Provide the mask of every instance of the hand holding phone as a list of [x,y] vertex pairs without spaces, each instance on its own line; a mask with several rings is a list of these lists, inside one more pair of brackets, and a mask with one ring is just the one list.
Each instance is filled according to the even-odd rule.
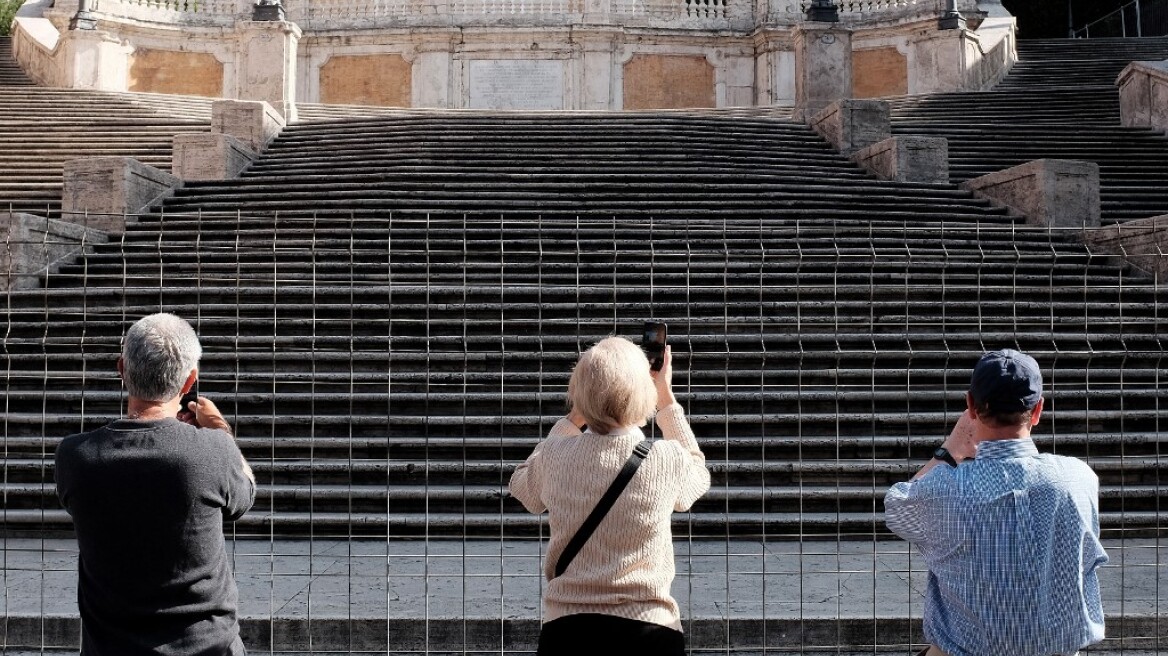
[[667,324],[663,322],[645,321],[642,345],[650,362],[652,371],[660,371],[664,363],[665,350],[667,341]]

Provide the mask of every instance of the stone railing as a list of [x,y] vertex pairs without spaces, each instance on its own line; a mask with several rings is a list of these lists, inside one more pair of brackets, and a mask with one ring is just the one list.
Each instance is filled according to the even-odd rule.
[[92,0],[92,9],[102,15],[116,18],[155,23],[164,23],[190,25],[230,25],[238,18],[244,18],[250,14],[252,3],[245,0]]
[[749,3],[732,0],[285,0],[286,17],[306,30],[324,30],[372,27],[445,24],[464,25],[512,25],[601,24],[708,29],[748,29],[753,26],[753,9]]
[[[944,0],[836,0],[841,20],[847,23],[853,23],[910,17],[916,15],[940,15],[945,6]],[[804,20],[811,0],[770,0],[767,19],[770,22],[799,22]],[[959,0],[959,8],[972,7],[976,5],[975,0]]]
[[[747,0],[283,0],[288,19],[307,30],[350,29],[368,27],[431,25],[521,25],[592,24],[704,29],[750,29],[763,22],[786,24],[803,22],[810,0],[768,0],[765,16],[755,16],[755,4]],[[106,16],[145,22],[194,25],[225,25],[250,16],[252,0],[94,0],[94,10]],[[842,21],[849,24],[941,14],[946,0],[837,0]],[[958,0],[962,11],[976,8],[976,0]],[[58,0],[59,9],[77,0]]]

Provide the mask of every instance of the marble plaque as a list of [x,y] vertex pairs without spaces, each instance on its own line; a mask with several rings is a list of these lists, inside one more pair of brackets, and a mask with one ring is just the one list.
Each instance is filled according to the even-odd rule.
[[541,110],[564,108],[564,63],[560,60],[534,60],[497,59],[493,60],[469,60],[469,107],[476,109],[518,109]]

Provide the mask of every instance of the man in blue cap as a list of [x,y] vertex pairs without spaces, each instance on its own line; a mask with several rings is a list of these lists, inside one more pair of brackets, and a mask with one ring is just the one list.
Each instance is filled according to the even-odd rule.
[[929,569],[924,611],[924,636],[932,645],[921,653],[931,656],[1038,656],[1069,655],[1104,638],[1104,621],[1096,569],[1109,560],[1099,540],[1098,478],[1086,464],[1075,458],[1039,453],[1030,436],[1043,411],[1042,378],[1037,362],[1027,355],[1010,349],[985,354],[976,365],[966,398],[967,409],[934,457],[911,480],[892,486],[885,498],[886,525],[894,532],[918,547]]

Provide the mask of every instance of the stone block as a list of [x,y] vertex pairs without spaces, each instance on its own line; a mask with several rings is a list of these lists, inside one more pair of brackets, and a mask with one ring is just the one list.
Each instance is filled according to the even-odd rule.
[[111,156],[76,159],[65,163],[63,177],[62,212],[66,217],[76,217],[71,222],[78,223],[84,220],[88,226],[108,232],[120,232],[124,227],[125,215],[138,213],[173,193],[182,184],[179,178],[132,158]]
[[235,178],[257,158],[258,154],[241,141],[227,134],[181,134],[175,136],[173,142],[173,174],[183,181],[198,180],[225,180]]
[[899,136],[887,139],[862,149],[851,155],[851,159],[881,179],[903,182],[949,184],[949,168],[947,139],[938,137]]
[[841,100],[832,103],[808,121],[809,125],[843,154],[849,156],[861,149],[891,138],[890,111],[888,103],[874,100]]
[[1126,127],[1137,127],[1150,128],[1162,132],[1168,132],[1168,61],[1153,61],[1151,62],[1134,62],[1128,65],[1117,79],[1116,83],[1119,89],[1122,124]]
[[805,121],[818,114],[832,102],[853,97],[852,44],[852,32],[835,24],[805,23],[795,30],[795,105],[794,116],[796,120]]
[[38,287],[43,276],[54,271],[61,263],[71,260],[94,244],[106,242],[107,237],[103,232],[65,221],[49,219],[33,215],[17,213],[4,213],[0,232],[3,242],[0,252],[0,290],[7,291]]
[[1088,231],[1084,234],[1084,240],[1092,252],[1119,256],[1132,266],[1159,279],[1168,274],[1168,214],[1144,219],[1128,221]]
[[258,153],[263,151],[271,140],[275,138],[286,125],[285,117],[275,108],[265,101],[220,100],[212,103],[212,133],[227,135],[236,139],[252,151]]
[[1069,160],[1042,159],[1029,162],[964,182],[961,187],[971,190],[979,197],[988,198],[1018,214],[1026,217],[1029,224],[1061,228],[1093,228],[1099,225],[1101,212],[1100,195],[1099,166],[1092,162]]

